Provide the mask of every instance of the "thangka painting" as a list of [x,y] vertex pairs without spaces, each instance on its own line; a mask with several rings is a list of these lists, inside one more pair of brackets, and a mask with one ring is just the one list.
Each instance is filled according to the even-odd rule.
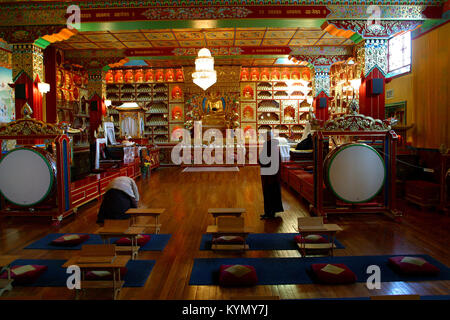
[[12,70],[10,69],[0,67],[0,123],[6,123],[15,120],[15,109],[14,92],[12,88],[7,84],[12,83]]

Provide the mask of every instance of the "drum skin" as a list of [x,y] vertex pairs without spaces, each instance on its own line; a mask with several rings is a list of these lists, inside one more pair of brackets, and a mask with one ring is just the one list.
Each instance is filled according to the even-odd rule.
[[334,195],[345,202],[354,203],[363,203],[368,201],[375,197],[383,187],[386,175],[384,160],[374,148],[364,143],[348,143],[340,146],[331,151],[326,157],[324,163],[324,179],[328,189],[332,191]]
[[6,200],[18,206],[27,207],[37,205],[52,196],[56,188],[56,162],[52,155],[44,149],[35,147],[23,147],[12,150],[0,159],[0,192]]

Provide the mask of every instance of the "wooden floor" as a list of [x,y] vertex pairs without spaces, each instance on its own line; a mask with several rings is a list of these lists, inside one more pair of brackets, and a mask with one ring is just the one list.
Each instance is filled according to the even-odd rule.
[[[285,212],[280,215],[280,219],[269,221],[260,220],[259,215],[263,213],[263,203],[259,169],[255,167],[246,167],[237,172],[205,172],[183,173],[181,168],[162,168],[153,172],[151,177],[137,180],[142,199],[139,206],[146,207],[167,207],[167,213],[161,217],[162,228],[160,233],[171,233],[172,237],[163,252],[141,252],[138,259],[156,259],[156,264],[143,288],[123,288],[120,299],[226,299],[238,295],[275,295],[283,299],[350,297],[359,297],[375,295],[405,294],[438,295],[450,294],[450,281],[414,282],[399,282],[383,283],[381,290],[368,290],[364,283],[341,286],[311,285],[272,285],[241,289],[212,286],[189,286],[189,280],[194,258],[225,257],[299,257],[298,251],[250,251],[243,253],[216,253],[209,251],[199,251],[201,238],[208,225],[213,223],[213,218],[207,214],[207,209],[213,207],[246,207],[245,222],[259,233],[295,233],[296,217],[308,215],[305,205],[293,191],[283,188],[282,193]],[[338,238],[346,248],[334,252],[338,256],[397,254],[427,254],[450,266],[450,217],[434,211],[423,211],[402,203],[404,216],[401,222],[395,222],[382,215],[366,214],[329,217],[329,221],[341,225],[344,230],[338,234]],[[73,255],[75,251],[53,250],[22,250],[25,246],[49,233],[78,232],[94,233],[98,227],[95,222],[99,204],[95,201],[81,208],[76,216],[65,221],[58,227],[52,227],[46,218],[0,218],[0,254],[17,254],[24,258],[51,259],[65,259]],[[31,288],[17,287],[2,297],[24,299],[73,299],[75,293],[65,288]],[[93,290],[84,297],[90,299],[111,299],[110,291]]]

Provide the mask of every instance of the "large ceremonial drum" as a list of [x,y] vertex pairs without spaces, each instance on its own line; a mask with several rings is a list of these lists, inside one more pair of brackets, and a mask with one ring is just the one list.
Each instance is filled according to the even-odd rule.
[[56,161],[49,152],[43,149],[34,147],[25,147],[15,149],[6,154],[0,161],[0,191],[6,200],[14,204],[21,206],[32,206],[40,203],[48,198],[54,192],[56,183]]
[[369,201],[377,195],[383,187],[386,175],[384,160],[374,148],[366,144],[360,143],[351,143],[341,145],[330,152],[327,156],[324,163],[324,179],[327,186],[338,198],[346,202],[353,203],[360,203]]

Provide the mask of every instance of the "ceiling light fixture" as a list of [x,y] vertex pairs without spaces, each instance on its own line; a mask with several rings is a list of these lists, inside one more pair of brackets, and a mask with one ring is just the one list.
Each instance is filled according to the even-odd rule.
[[206,48],[202,48],[198,53],[198,57],[195,61],[195,69],[196,71],[192,73],[193,82],[204,90],[207,90],[211,86],[216,83],[217,79],[217,75],[214,69],[214,59],[211,55],[210,50]]

